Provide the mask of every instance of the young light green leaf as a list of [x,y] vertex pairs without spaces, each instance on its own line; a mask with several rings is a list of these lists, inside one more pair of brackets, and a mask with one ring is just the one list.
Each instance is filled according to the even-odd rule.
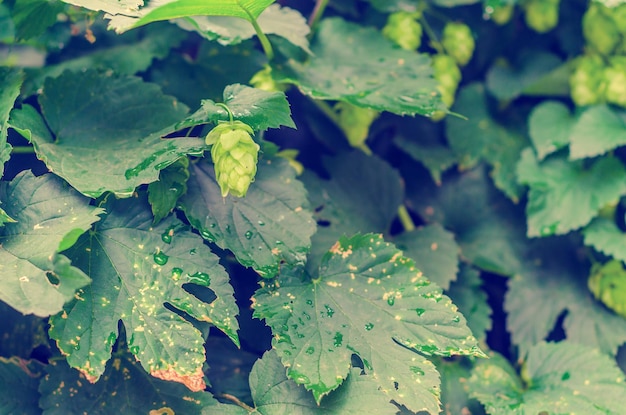
[[626,114],[622,111],[618,112],[605,105],[597,105],[589,108],[581,114],[570,134],[569,138],[570,144],[570,159],[574,160],[579,159],[598,156],[621,146],[626,145]]
[[309,172],[305,172],[302,177],[308,191],[315,218],[318,223],[318,231],[313,235],[311,250],[308,261],[310,267],[309,272],[316,273],[315,269],[328,249],[333,244],[343,235],[349,235],[361,232],[374,232],[383,233],[388,231],[402,201],[403,195],[402,180],[398,172],[387,163],[376,156],[368,156],[360,151],[352,151],[351,153],[339,155],[325,160],[325,167],[331,177],[330,181],[324,180]]
[[574,120],[567,106],[557,101],[546,101],[533,108],[528,120],[529,135],[537,155],[538,160],[543,160],[547,156],[565,147],[569,144],[570,134],[574,129]]
[[153,22],[178,18],[189,16],[205,15],[230,16],[241,18],[250,21],[257,19],[260,15],[275,0],[176,0],[162,5],[150,11],[149,13],[140,15],[140,19],[134,22],[132,28],[136,28],[143,25]]
[[298,86],[303,93],[317,99],[345,101],[358,106],[405,115],[423,114],[428,115],[445,108],[436,91],[437,84],[432,75],[429,58],[425,55],[397,48],[376,29],[363,27],[337,18],[328,18],[320,23],[311,48],[314,55],[305,62],[291,61],[273,65],[276,81],[292,83]]
[[466,355],[483,356],[463,317],[447,297],[416,268],[412,260],[405,257],[391,244],[384,242],[381,235],[368,234],[340,239],[323,258],[316,279],[308,280],[284,271],[276,285],[269,284],[255,293],[253,305],[256,317],[264,318],[274,333],[273,345],[287,368],[288,377],[312,391],[317,402],[340,385],[349,374],[351,354],[356,354],[363,362],[365,372],[373,376],[388,397],[412,410],[439,412],[438,376],[433,364],[422,355],[437,355],[441,356]]
[[[180,19],[176,21],[179,26],[187,30],[193,30],[210,40],[215,40],[224,45],[237,44],[256,35],[254,27],[248,22],[236,17],[224,16],[208,16],[204,15]],[[286,7],[282,7],[278,4],[272,4],[259,15],[257,22],[263,33],[267,35],[273,34],[285,38],[291,43],[310,53],[308,37],[310,30],[305,18],[296,10]]]
[[[272,92],[237,84],[225,86],[223,97],[223,103],[227,105],[235,119],[246,124],[256,131],[261,131],[271,128],[277,128],[284,126],[295,128],[291,115],[289,104],[283,92]],[[217,124],[218,121],[229,121],[229,114],[223,107],[211,100],[203,100],[201,108],[176,126],[178,128],[191,127],[199,124],[212,123]]]
[[297,383],[287,378],[282,364],[276,352],[272,350],[265,353],[261,359],[256,362],[250,375],[250,385],[255,405],[256,412],[262,415],[299,414],[304,415],[333,415],[337,414],[354,415],[370,414],[385,415],[396,415],[397,407],[391,404],[388,396],[378,389],[378,382],[369,375],[362,375],[358,369],[352,369],[348,377],[344,383],[338,390],[333,392],[318,405],[313,396]]
[[93,384],[82,374],[68,366],[65,362],[53,361],[46,368],[47,373],[39,388],[41,395],[39,403],[45,415],[60,415],[84,413],[88,410],[89,415],[108,415],[115,413],[127,415],[152,414],[174,414],[199,415],[205,406],[216,410],[220,405],[209,393],[201,391],[191,392],[180,384],[165,381],[149,376],[130,353],[116,353],[100,380]]
[[[201,155],[206,148],[204,141],[196,138],[176,138],[162,139],[165,135],[174,131],[171,125],[186,115],[187,109],[173,98],[163,95],[156,85],[146,83],[135,77],[117,77],[92,70],[85,72],[77,73],[66,72],[58,78],[46,80],[44,92],[39,100],[45,120],[29,105],[12,113],[11,125],[34,144],[37,156],[45,162],[49,169],[66,180],[81,193],[94,198],[109,190],[120,197],[130,197],[138,185],[156,181],[161,170],[187,154]],[[53,137],[46,124],[57,137]]]
[[8,359],[0,357],[0,384],[2,384],[2,388],[0,388],[0,413],[5,414],[36,415],[41,415],[41,410],[38,405],[37,398],[39,396],[38,387],[43,370],[43,365],[34,360],[30,361],[23,360],[16,357]]
[[[19,95],[21,86],[23,81],[23,74],[19,69],[0,67],[0,179],[3,175],[4,171],[4,165],[10,158],[12,146],[7,141],[7,132],[9,115],[16,99]],[[3,222],[3,212],[0,212],[0,227]]]
[[585,245],[590,246],[599,251],[616,259],[626,262],[626,234],[619,229],[615,222],[604,218],[595,218],[583,231]]
[[187,192],[187,181],[190,177],[189,172],[189,158],[183,157],[168,167],[160,171],[159,180],[148,185],[148,199],[151,206],[154,217],[154,223],[158,223],[174,209],[179,198]]
[[278,273],[280,264],[284,262],[292,265],[303,264],[310,246],[310,237],[315,231],[315,224],[310,213],[304,187],[295,177],[295,172],[285,160],[277,159],[260,160],[255,181],[244,198],[222,197],[214,173],[213,166],[208,160],[192,164],[190,171],[191,175],[188,185],[189,191],[180,201],[181,206],[191,224],[198,230],[205,239],[215,243],[222,248],[231,250],[242,265],[252,267],[264,278],[272,278]]
[[4,226],[5,223],[15,223],[15,220],[8,215],[1,207],[0,209],[0,227]]
[[[181,222],[171,216],[162,221],[158,226],[152,227],[153,218],[146,200],[126,200],[115,202],[108,214],[94,231],[82,237],[68,254],[75,260],[78,266],[90,272],[92,284],[79,291],[74,302],[67,305],[62,313],[52,317],[50,333],[71,366],[77,368],[93,383],[101,376],[111,355],[111,349],[118,336],[118,321],[124,324],[130,350],[150,374],[163,379],[181,382],[196,392],[205,388],[202,371],[205,355],[202,334],[176,312],[183,312],[197,320],[211,323],[238,344],[237,308],[227,274],[218,262],[219,258],[204,245],[200,237],[189,232]],[[192,287],[205,293],[199,297],[191,294]]]
[[607,156],[594,162],[590,168],[585,168],[582,161],[571,162],[563,155],[554,156],[539,163],[532,149],[528,148],[522,152],[522,156],[517,166],[518,182],[529,186],[528,201],[526,209],[528,227],[527,236],[532,237],[563,234],[586,225],[596,216],[600,208],[609,203],[617,201],[621,195],[626,194],[626,170],[621,162],[616,158]]
[[594,299],[590,294],[587,285],[587,267],[585,263],[575,260],[577,247],[567,243],[564,238],[537,239],[533,254],[528,256],[524,262],[524,268],[509,281],[509,288],[505,297],[504,307],[507,314],[507,326],[512,334],[512,340],[519,348],[520,356],[524,356],[530,347],[547,338],[562,314],[567,311],[563,324],[568,341],[586,345],[597,348],[608,354],[615,354],[620,346],[626,342],[626,319],[616,315]]
[[493,168],[492,175],[495,185],[515,202],[522,196],[522,189],[517,183],[515,175],[515,164],[519,158],[520,152],[527,144],[526,139],[520,134],[515,133],[511,128],[506,128],[493,120],[488,111],[484,85],[478,83],[474,83],[465,87],[460,91],[453,107],[453,111],[469,118],[447,117],[446,122],[446,136],[451,147],[460,159],[460,168],[465,169],[475,166],[481,159],[487,161]]
[[517,414],[521,415],[579,413],[587,415],[618,415],[623,413],[623,398],[626,394],[626,385],[623,374],[613,360],[598,350],[568,342],[554,343],[543,342],[530,349],[523,373],[527,386],[524,387],[512,368],[504,358],[495,356],[488,360],[478,362],[469,381],[470,394],[482,402],[489,414]]
[[483,282],[480,277],[480,273],[467,265],[463,265],[460,270],[458,279],[452,282],[447,293],[467,320],[468,325],[475,337],[480,340],[486,341],[487,333],[492,327],[492,322],[491,318],[492,310],[488,303],[487,293],[482,288]]
[[11,183],[4,182],[0,183],[0,200],[6,200],[6,212],[17,222],[0,227],[0,282],[2,286],[0,293],[0,299],[24,314],[32,313],[39,316],[46,316],[56,313],[62,309],[63,304],[73,298],[75,290],[88,284],[89,278],[80,270],[72,265],[67,257],[58,253],[73,245],[77,238],[99,219],[97,215],[101,214],[102,210],[88,205],[88,201],[53,175],[35,177],[28,171],[20,173]]
[[456,279],[456,275],[459,270],[458,265],[459,246],[455,242],[453,234],[447,231],[439,224],[432,224],[425,227],[422,227],[410,232],[406,232],[399,235],[393,239],[396,246],[404,252],[404,254],[415,261],[417,268],[421,270],[432,281],[444,289],[448,289],[450,282]]

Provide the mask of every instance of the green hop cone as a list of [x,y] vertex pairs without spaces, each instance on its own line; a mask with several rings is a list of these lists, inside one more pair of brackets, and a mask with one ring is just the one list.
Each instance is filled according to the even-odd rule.
[[382,28],[382,34],[405,50],[416,50],[421,45],[422,31],[422,25],[415,19],[420,17],[414,13],[399,11],[389,15],[386,25]]
[[593,294],[595,298],[620,315],[626,318],[626,271],[623,267],[621,261],[617,260],[612,260],[600,267],[596,267],[592,268],[592,273],[588,280],[588,288]]
[[433,76],[439,83],[441,85],[449,91],[453,93],[455,92],[461,80],[462,76],[461,72],[454,58],[448,55],[442,54],[433,55],[432,57],[431,65],[433,69]]
[[626,56],[614,56],[609,59],[609,65],[604,70],[604,77],[606,84],[605,95],[606,101],[620,106],[626,108]]
[[514,4],[508,4],[493,8],[493,10],[489,15],[490,19],[500,26],[504,25],[510,21],[512,17],[514,9]]
[[212,145],[211,154],[215,169],[216,179],[220,187],[222,196],[226,197],[229,193],[238,197],[244,197],[256,174],[257,168],[258,154],[260,147],[252,138],[253,130],[248,125],[238,121],[231,123],[220,123],[214,129],[210,131],[206,138],[206,144]]
[[604,64],[602,58],[597,55],[586,55],[579,58],[577,62],[576,67],[570,78],[570,93],[573,101],[579,106],[584,106],[596,104],[603,100],[606,86],[604,71]]
[[268,65],[253,75],[249,82],[253,87],[267,91],[272,92],[283,92],[287,89],[287,85],[283,83],[276,82],[272,76],[272,68]]
[[377,119],[380,114],[378,111],[368,108],[359,107],[346,102],[338,102],[334,108],[338,116],[339,125],[345,134],[349,142],[352,147],[359,148],[368,154],[372,153],[365,143],[369,133],[369,129],[372,123]]
[[615,48],[620,42],[620,35],[617,26],[614,21],[610,16],[612,10],[605,6],[597,3],[592,3],[584,15],[582,22],[583,34],[590,48],[605,56],[610,56]]
[[525,19],[528,26],[537,32],[542,33],[548,32],[557,26],[559,14],[559,0],[529,0],[525,5]]
[[442,43],[444,48],[450,56],[452,56],[460,66],[465,66],[472,58],[475,47],[475,43],[470,27],[463,23],[449,22],[444,28],[442,36]]

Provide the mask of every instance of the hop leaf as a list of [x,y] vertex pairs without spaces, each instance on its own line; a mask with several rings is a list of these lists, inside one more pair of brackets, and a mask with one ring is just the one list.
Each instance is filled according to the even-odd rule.
[[386,24],[382,30],[383,35],[397,44],[405,50],[416,50],[421,45],[422,29],[422,25],[416,20],[417,14],[400,11],[395,13],[390,14]]
[[606,82],[605,99],[609,102],[626,108],[626,56],[614,56],[609,59],[610,65],[604,69],[604,79]]
[[620,42],[620,35],[614,20],[609,16],[611,13],[608,8],[600,4],[592,3],[583,17],[582,23],[583,29],[583,34],[589,46],[603,55],[609,56]]
[[626,318],[626,271],[623,267],[621,261],[617,260],[611,260],[595,271],[588,279],[588,288],[593,293],[594,297],[618,314]]
[[247,125],[239,121],[219,124],[206,136],[206,144],[212,145],[211,154],[215,169],[216,178],[221,190],[222,196],[225,197],[230,193],[238,197],[244,197],[256,174],[257,168],[258,154],[260,147],[252,138],[253,130]]
[[525,4],[525,19],[528,26],[539,33],[544,33],[550,31],[558,24],[559,4],[560,0],[532,0]]
[[604,64],[601,57],[597,55],[587,55],[579,58],[576,67],[570,79],[570,93],[573,100],[578,106],[592,105],[600,102],[604,97],[604,93],[606,86],[604,68]]
[[450,22],[444,28],[442,38],[442,44],[450,56],[452,56],[459,65],[464,66],[469,62],[473,54],[475,47],[475,43],[470,27],[463,23]]

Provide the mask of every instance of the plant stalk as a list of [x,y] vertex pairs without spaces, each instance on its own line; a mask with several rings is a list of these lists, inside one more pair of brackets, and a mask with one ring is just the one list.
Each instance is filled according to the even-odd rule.
[[398,214],[400,221],[402,224],[406,232],[414,231],[416,227],[405,205],[403,204],[399,206],[398,210]]
[[256,34],[260,41],[265,54],[268,60],[268,62],[273,60],[274,56],[273,49],[269,40],[265,33],[262,30],[257,21],[247,8],[243,7],[241,8],[248,14],[251,23],[256,33]]
[[314,26],[319,20],[323,14],[325,9],[328,4],[329,0],[317,0],[314,8],[309,18],[308,23],[309,27],[313,29]]
[[14,154],[32,154],[36,151],[34,151],[34,147],[30,146],[15,146],[14,148],[13,146],[11,152]]

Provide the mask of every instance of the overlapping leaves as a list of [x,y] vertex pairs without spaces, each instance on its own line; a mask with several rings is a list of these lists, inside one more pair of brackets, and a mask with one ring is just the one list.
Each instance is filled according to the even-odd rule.
[[382,391],[390,398],[414,410],[438,411],[438,375],[433,365],[424,355],[482,355],[462,316],[437,286],[429,281],[415,267],[413,261],[405,257],[391,244],[385,242],[380,235],[368,234],[340,239],[323,258],[317,277],[309,281],[286,271],[275,285],[269,284],[254,295],[255,316],[266,319],[275,335],[273,343],[287,369],[289,377],[313,392],[317,401],[340,385],[348,375],[352,353],[357,355],[363,363],[365,372],[376,378]]
[[5,200],[6,213],[16,221],[4,225],[0,230],[0,299],[25,314],[32,313],[43,317],[60,311],[64,303],[74,297],[75,290],[89,283],[89,277],[73,265],[68,257],[60,253],[73,245],[81,234],[90,228],[91,224],[97,221],[102,210],[88,205],[87,200],[51,174],[35,178],[30,171],[20,173],[12,182],[1,182],[0,187],[0,200]]
[[206,148],[204,141],[196,138],[177,138],[163,139],[165,135],[174,131],[172,125],[184,117],[188,109],[174,98],[163,95],[156,85],[146,83],[135,77],[119,77],[91,70],[81,73],[66,72],[57,78],[46,80],[42,97],[38,98],[46,120],[32,107],[27,105],[11,114],[11,125],[32,142],[38,157],[56,174],[62,177],[81,193],[96,198],[108,190],[121,197],[130,197],[138,185],[156,181],[161,170],[187,154],[201,155]]
[[[118,337],[118,321],[124,324],[128,345],[146,370],[154,376],[183,383],[193,390],[204,390],[202,367],[205,359],[202,334],[178,314],[185,313],[197,320],[211,323],[227,334],[234,342],[238,342],[236,316],[238,312],[226,271],[218,264],[219,258],[203,245],[200,237],[189,232],[181,222],[171,216],[152,228],[152,216],[145,200],[128,200],[109,206],[107,215],[95,230],[83,236],[69,253],[76,263],[90,275],[92,283],[79,291],[76,301],[66,306],[63,312],[51,319],[50,333],[72,367],[78,368],[89,380],[94,381],[101,376],[110,357],[112,347]],[[193,286],[194,295],[189,293]]]
[[626,393],[626,385],[623,374],[612,360],[597,350],[567,342],[557,343],[540,343],[529,351],[523,374],[524,384],[507,361],[499,355],[494,355],[488,360],[478,362],[469,381],[470,394],[483,404],[488,414],[494,415],[503,413],[519,415],[569,413],[582,413],[592,415],[620,415],[623,411],[623,397]]
[[291,61],[274,65],[276,80],[295,84],[306,94],[314,98],[345,101],[355,105],[398,114],[430,114],[443,107],[436,91],[436,82],[432,77],[429,58],[424,54],[420,54],[396,48],[374,28],[368,28],[336,18],[329,18],[321,22],[311,47],[313,54],[306,62]]
[[295,172],[284,159],[266,159],[259,162],[257,175],[245,198],[236,198],[232,196],[223,198],[216,180],[212,164],[205,160],[191,165],[188,185],[188,193],[181,199],[180,204],[191,224],[208,240],[234,253],[241,264],[254,268],[262,277],[271,278],[278,274],[280,263],[285,262],[292,265],[303,264],[311,243],[310,239],[315,230],[315,224],[310,213],[304,187],[295,177]]

